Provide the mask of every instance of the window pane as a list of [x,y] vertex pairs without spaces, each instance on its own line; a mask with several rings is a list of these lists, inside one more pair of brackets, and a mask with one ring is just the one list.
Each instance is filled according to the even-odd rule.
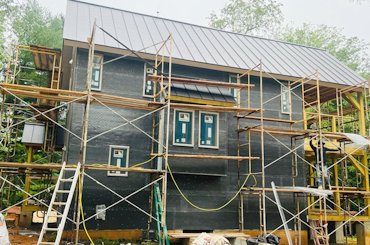
[[217,115],[213,114],[201,113],[200,120],[200,145],[203,146],[217,146],[217,140],[218,136],[217,127]]
[[94,55],[93,61],[92,78],[91,85],[91,89],[95,90],[99,90],[101,89],[102,71],[103,56],[99,55]]
[[[229,75],[229,83],[237,83],[237,76],[233,75]],[[234,88],[229,88],[229,89],[235,100],[237,100],[237,90]]]
[[[124,168],[127,167],[127,149],[121,148],[111,148],[111,153],[110,166],[115,167],[120,167]],[[110,171],[110,174],[115,175],[119,175],[124,174],[127,172],[115,171]]]
[[281,109],[282,113],[290,113],[290,105],[291,107],[289,92],[288,88],[285,86],[281,85]]
[[154,83],[155,82],[148,80],[145,82],[145,86],[144,91],[145,95],[152,96],[153,96],[154,92],[154,87],[153,89]]
[[175,111],[175,129],[174,136],[175,144],[192,145],[193,141],[192,137],[193,127],[193,112],[179,111]]

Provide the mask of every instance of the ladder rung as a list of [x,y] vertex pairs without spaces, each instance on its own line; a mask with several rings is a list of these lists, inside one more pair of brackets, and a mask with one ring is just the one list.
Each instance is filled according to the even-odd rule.
[[53,215],[55,214],[50,214],[49,217],[63,218],[62,217],[64,216],[61,214],[57,214]]
[[60,179],[60,181],[65,182],[73,182],[73,179]]
[[66,205],[66,202],[54,202],[53,205]]
[[51,228],[47,227],[43,230],[48,231],[58,231],[58,228]]
[[70,193],[70,190],[58,190],[55,192],[60,193],[68,193],[66,194]]
[[65,171],[76,171],[76,169],[74,168],[64,168]]

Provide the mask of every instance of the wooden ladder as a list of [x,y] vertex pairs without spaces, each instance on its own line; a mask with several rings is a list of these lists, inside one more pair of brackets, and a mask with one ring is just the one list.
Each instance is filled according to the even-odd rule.
[[329,245],[329,238],[327,234],[327,226],[328,224],[326,222],[323,226],[320,220],[312,220],[311,219],[310,224],[313,229],[314,230],[311,230],[312,237],[315,245]]
[[[61,169],[51,200],[47,213],[44,216],[44,221],[40,235],[38,240],[37,245],[47,244],[48,245],[59,245],[66,221],[70,207],[74,194],[78,180],[81,166],[79,162],[76,168],[66,167],[66,163],[64,162]],[[44,241],[44,235],[48,232],[57,232],[57,234],[53,240],[54,241]],[[55,218],[60,219],[59,223],[56,228],[48,227],[49,221],[48,223],[49,218]],[[60,214],[56,214],[53,210],[55,206],[60,207],[61,211]],[[57,196],[67,194],[66,201],[62,201],[64,196],[60,197],[60,201],[57,200]],[[74,174],[69,178],[65,178],[65,172],[70,172]],[[62,189],[66,187],[67,183],[70,183],[69,188]]]

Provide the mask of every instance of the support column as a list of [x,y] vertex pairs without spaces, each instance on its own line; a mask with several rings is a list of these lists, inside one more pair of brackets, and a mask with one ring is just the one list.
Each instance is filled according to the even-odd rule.
[[[24,191],[28,193],[30,193],[30,173],[29,175],[28,170],[26,170],[25,174]],[[27,163],[32,163],[33,159],[33,147],[31,146],[27,146]],[[23,199],[27,199],[28,197],[29,196],[25,193],[23,193]],[[23,207],[28,205],[28,202],[26,201],[24,201],[22,205]]]
[[357,223],[356,225],[356,229],[357,243],[359,245],[366,245],[370,244],[370,222],[363,222],[363,226],[361,223]]
[[[344,243],[345,241],[345,237],[343,227],[339,228],[335,233],[335,235],[336,243],[341,244],[339,243]],[[341,221],[337,222],[335,222],[335,229],[336,229],[341,226],[342,226],[343,222]]]

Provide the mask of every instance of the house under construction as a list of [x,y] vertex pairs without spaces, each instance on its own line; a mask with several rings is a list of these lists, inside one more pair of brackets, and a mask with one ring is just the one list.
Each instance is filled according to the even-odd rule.
[[[20,208],[19,225],[35,227],[41,230],[38,244],[59,244],[61,239],[77,241],[97,238],[154,239],[167,244],[169,239],[179,239],[191,237],[201,232],[217,232],[230,237],[278,234],[282,239],[281,244],[308,244],[310,239],[316,244],[326,244],[345,239],[356,232],[358,244],[369,244],[369,194],[368,151],[369,87],[365,80],[324,50],[229,32],[77,1],[68,0],[62,51],[36,46],[15,46],[6,71],[6,79],[0,86],[3,97],[1,107],[1,145],[7,150],[1,168],[2,212]],[[18,143],[24,143],[27,155],[26,163],[16,163]],[[24,78],[28,70],[48,78],[43,80]],[[41,151],[46,159],[35,158]],[[331,176],[328,182],[324,172]]]

